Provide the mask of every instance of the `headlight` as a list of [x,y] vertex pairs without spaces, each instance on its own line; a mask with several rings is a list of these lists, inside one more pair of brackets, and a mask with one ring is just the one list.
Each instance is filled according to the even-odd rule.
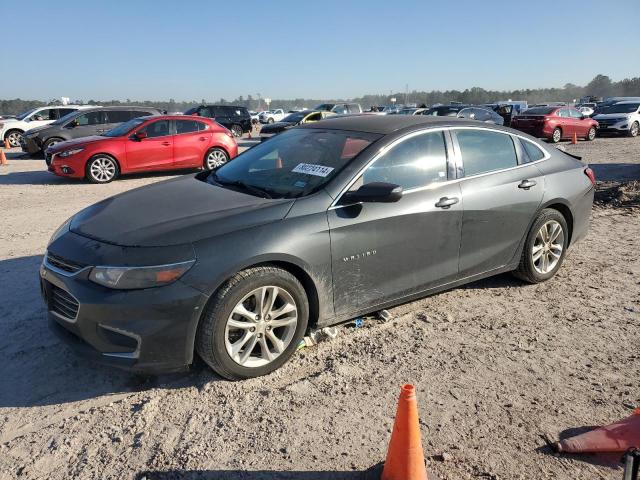
[[76,148],[78,149],[67,150],[63,152],[58,155],[60,157],[65,158],[78,153],[84,150],[84,148]]
[[61,225],[57,228],[51,237],[48,244],[49,245],[52,243],[64,234],[69,231],[70,226],[72,219],[73,221],[73,216],[68,219]]
[[195,262],[195,260],[185,262],[156,266],[134,267],[129,267],[101,266],[95,267],[90,271],[89,279],[96,283],[112,289],[140,289],[163,286],[171,283],[175,281],[185,274],[192,266]]

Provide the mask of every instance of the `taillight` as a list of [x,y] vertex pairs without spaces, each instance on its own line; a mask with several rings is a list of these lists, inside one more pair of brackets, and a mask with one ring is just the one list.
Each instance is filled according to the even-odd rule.
[[584,170],[585,175],[588,177],[594,187],[596,184],[596,180],[595,175],[592,169],[588,167]]

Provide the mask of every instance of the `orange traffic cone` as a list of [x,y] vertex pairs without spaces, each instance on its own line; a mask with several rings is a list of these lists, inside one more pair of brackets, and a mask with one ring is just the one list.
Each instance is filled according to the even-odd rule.
[[388,451],[382,475],[380,480],[427,480],[427,475],[421,439],[415,389],[413,385],[407,384],[402,387],[399,399],[394,426],[389,444]]
[[6,149],[10,149],[11,147],[10,143],[8,139],[5,139],[4,142],[4,148]]
[[5,155],[4,150],[0,149],[0,165],[8,165],[8,162]]
[[615,423],[566,439],[562,440],[554,445],[555,451],[566,453],[589,453],[612,452],[623,452],[633,447],[640,448],[640,408],[636,408],[631,416],[625,418]]
[[577,145],[577,133],[574,132],[571,143],[575,145],[576,143]]

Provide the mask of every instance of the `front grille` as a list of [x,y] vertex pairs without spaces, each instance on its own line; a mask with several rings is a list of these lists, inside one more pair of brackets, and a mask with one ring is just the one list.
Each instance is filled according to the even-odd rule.
[[602,120],[597,120],[599,125],[602,126],[611,126],[619,122],[621,120],[619,119],[600,119]]
[[69,320],[75,320],[77,316],[79,308],[79,303],[71,294],[64,290],[52,284],[51,283],[49,293],[49,310]]
[[72,274],[77,272],[86,266],[86,265],[68,260],[64,258],[53,254],[47,251],[46,261],[49,265],[55,268]]

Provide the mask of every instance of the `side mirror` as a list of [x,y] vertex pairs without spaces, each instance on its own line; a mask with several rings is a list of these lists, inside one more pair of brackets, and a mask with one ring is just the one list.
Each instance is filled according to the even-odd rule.
[[361,202],[368,203],[391,203],[399,201],[403,195],[403,190],[401,186],[394,184],[382,182],[372,182],[362,185],[359,189],[355,191],[346,192],[343,196],[343,201],[350,203],[357,203]]
[[148,136],[147,132],[145,131],[139,131],[134,134],[135,139],[139,141],[146,139]]

